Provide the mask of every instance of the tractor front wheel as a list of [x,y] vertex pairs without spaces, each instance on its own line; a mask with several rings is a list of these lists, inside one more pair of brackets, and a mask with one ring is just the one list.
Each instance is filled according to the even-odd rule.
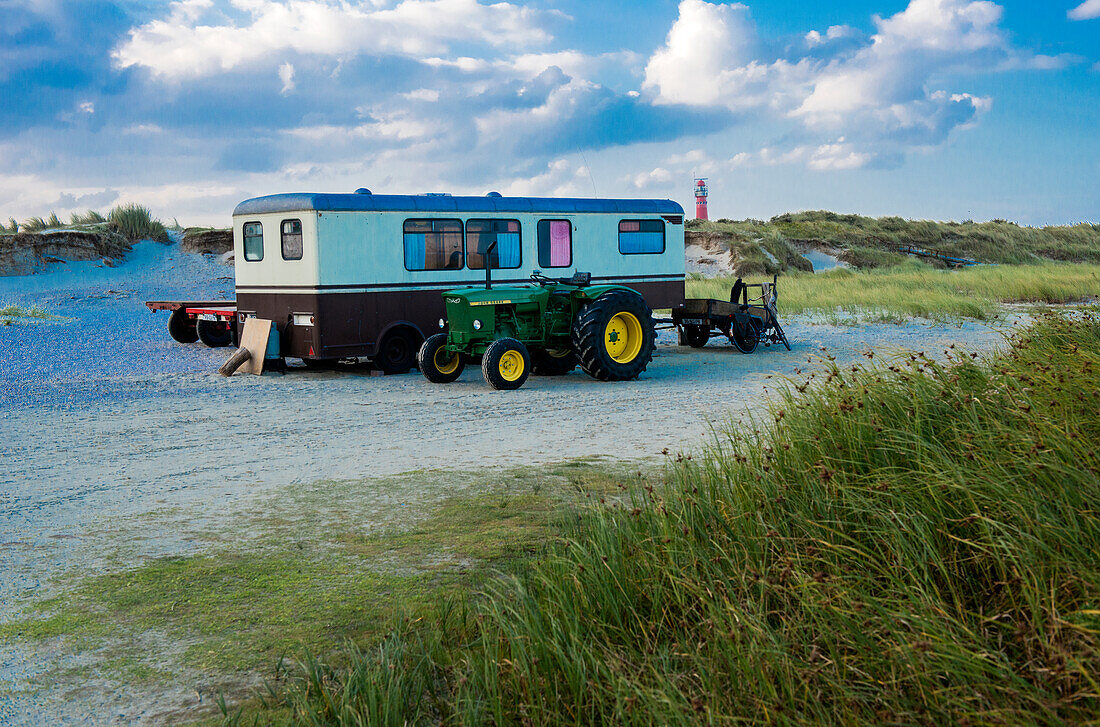
[[575,319],[572,334],[573,348],[577,353],[581,368],[592,377],[604,381],[618,381],[634,379],[644,372],[653,355],[656,337],[652,312],[642,297],[635,292],[616,290],[604,294],[581,309]]
[[516,339],[504,338],[493,342],[486,348],[482,361],[482,369],[485,380],[494,388],[500,390],[513,390],[521,387],[531,372],[531,357],[525,345]]
[[532,352],[532,371],[535,375],[544,376],[561,376],[571,372],[577,367],[577,360],[575,354],[569,349],[537,349]]
[[448,354],[446,348],[448,335],[444,333],[439,333],[428,337],[420,348],[417,357],[420,370],[428,381],[435,383],[450,383],[456,380],[461,374],[465,365],[464,357],[458,353]]

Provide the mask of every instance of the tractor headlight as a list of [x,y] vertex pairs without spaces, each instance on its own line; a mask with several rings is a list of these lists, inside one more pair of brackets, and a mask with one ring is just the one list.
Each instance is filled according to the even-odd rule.
[[474,320],[473,323],[473,328],[476,330],[480,330],[482,327],[482,322],[479,320]]
[[441,329],[445,328],[445,321],[442,317],[438,322],[439,328]]

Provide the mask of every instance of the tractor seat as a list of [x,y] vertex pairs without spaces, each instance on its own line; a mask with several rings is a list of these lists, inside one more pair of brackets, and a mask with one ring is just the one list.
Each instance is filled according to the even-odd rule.
[[738,278],[731,290],[730,299],[730,303],[736,304],[742,298],[742,294],[746,287],[742,279]]

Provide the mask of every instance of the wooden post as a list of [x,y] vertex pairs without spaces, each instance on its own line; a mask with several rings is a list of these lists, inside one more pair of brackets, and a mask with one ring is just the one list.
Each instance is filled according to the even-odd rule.
[[219,373],[227,377],[231,376],[245,363],[251,358],[251,353],[245,348],[240,348],[219,368]]
[[224,376],[231,376],[236,371],[261,375],[263,371],[269,338],[272,334],[274,327],[272,321],[255,318],[248,318],[245,322],[240,347],[219,370]]

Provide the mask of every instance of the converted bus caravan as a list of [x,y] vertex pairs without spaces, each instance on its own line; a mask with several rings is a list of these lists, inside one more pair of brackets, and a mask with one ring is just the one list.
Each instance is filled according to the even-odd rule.
[[554,277],[569,277],[576,271],[591,272],[593,281],[620,283],[636,289],[653,309],[668,308],[684,301],[684,210],[674,201],[509,197],[493,193],[483,197],[439,195],[374,195],[365,189],[352,194],[281,194],[246,200],[234,209],[233,224],[238,322],[252,316],[274,321],[279,331],[282,355],[313,361],[369,356],[385,372],[405,372],[414,365],[416,351],[426,336],[438,331],[444,311],[442,290],[484,283],[485,252],[495,240],[489,259],[493,281],[508,284],[528,282],[535,269]]

